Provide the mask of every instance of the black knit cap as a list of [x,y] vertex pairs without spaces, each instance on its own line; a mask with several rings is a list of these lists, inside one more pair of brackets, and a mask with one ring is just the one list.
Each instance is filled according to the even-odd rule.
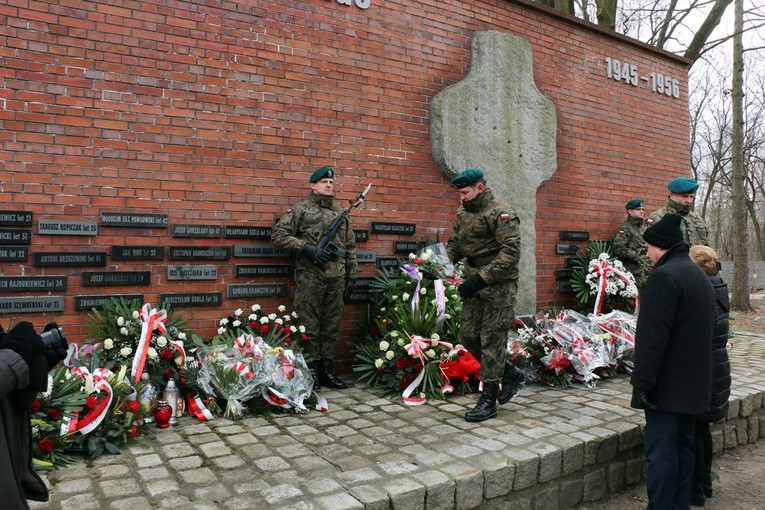
[[643,235],[643,239],[648,243],[662,249],[668,249],[679,243],[685,242],[683,236],[680,226],[682,219],[680,215],[672,213],[667,213],[657,222],[648,227]]

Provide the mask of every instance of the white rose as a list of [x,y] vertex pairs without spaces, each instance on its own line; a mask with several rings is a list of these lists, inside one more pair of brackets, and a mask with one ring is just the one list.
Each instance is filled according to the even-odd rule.
[[399,336],[399,333],[396,331],[391,331],[390,334],[390,336],[395,338]]
[[262,307],[258,304],[253,304],[251,308],[252,311],[255,312],[259,311],[261,308]]
[[177,366],[181,366],[182,362],[182,360],[181,356],[177,356],[174,361]]
[[392,351],[387,351],[385,355],[385,356],[387,360],[391,360],[395,357],[395,353]]
[[185,332],[179,332],[178,335],[177,334],[179,340],[184,340],[186,339],[186,335]]
[[299,329],[300,333],[305,333],[306,329],[305,330],[305,326],[301,325],[300,327],[299,325]]
[[124,357],[125,357],[129,356],[132,352],[132,348],[128,347],[123,347],[120,351],[120,355]]
[[156,343],[159,347],[163,347],[167,345],[167,340],[164,336],[160,336],[156,339]]
[[381,341],[379,345],[379,349],[382,351],[387,351],[389,347],[389,343],[388,342],[383,340],[384,341]]
[[132,314],[133,319],[138,319],[140,317],[140,313],[137,311],[133,311]]
[[404,338],[399,338],[399,341],[398,339],[397,344],[401,347],[403,347],[405,344],[406,343]]
[[120,332],[123,336],[127,336],[129,333],[128,329],[124,327],[123,326],[120,330]]
[[378,359],[375,360],[375,366],[378,370],[379,369],[384,365],[384,361],[383,360],[378,358]]
[[399,296],[395,295],[391,297],[391,300],[394,301],[398,299],[398,297]]
[[436,354],[434,350],[432,349],[428,349],[430,350],[425,351],[425,355],[430,358],[434,358]]
[[237,327],[239,327],[241,325],[241,321],[237,319],[238,320],[233,321],[232,326],[236,328]]
[[426,287],[422,287],[420,290],[420,294],[423,295],[425,295],[427,293],[427,289]]
[[436,341],[440,340],[440,336],[436,333],[433,333],[430,337],[431,339]]
[[241,308],[238,308],[234,313],[235,316],[238,317],[242,315],[243,311]]
[[103,345],[105,349],[112,349],[114,346],[113,340],[110,338],[108,338],[104,340]]
[[281,313],[285,312],[286,310],[286,306],[282,305],[279,305],[277,308],[277,310]]
[[409,259],[410,260],[414,260],[416,258],[416,254],[410,252],[408,257]]
[[227,318],[224,318],[220,320],[219,325],[224,326],[228,324],[229,322]]
[[449,314],[444,314],[444,319],[450,319],[451,317],[451,315]]
[[217,330],[217,331],[220,336],[226,332],[226,328],[222,327]]
[[121,316],[117,318],[117,325],[121,327],[124,326],[125,322],[125,321],[124,317]]
[[157,357],[157,351],[152,347],[150,347],[147,352],[148,357],[152,359],[156,359]]
[[409,300],[410,296],[408,293],[404,293],[402,296],[402,300],[406,301]]

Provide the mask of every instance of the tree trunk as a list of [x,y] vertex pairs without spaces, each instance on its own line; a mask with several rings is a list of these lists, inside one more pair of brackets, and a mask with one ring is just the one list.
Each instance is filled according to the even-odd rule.
[[597,0],[597,17],[598,25],[615,30],[616,13],[618,6],[618,0]]

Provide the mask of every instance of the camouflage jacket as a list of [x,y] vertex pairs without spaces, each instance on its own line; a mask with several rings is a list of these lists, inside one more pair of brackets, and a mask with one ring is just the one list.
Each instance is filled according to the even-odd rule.
[[312,192],[307,200],[302,201],[286,211],[274,228],[271,237],[274,245],[280,248],[290,250],[296,255],[296,269],[313,272],[328,277],[335,277],[356,278],[357,270],[355,236],[347,216],[343,223],[332,241],[337,247],[345,249],[346,253],[344,258],[333,256],[324,271],[301,251],[306,244],[317,244],[336,216],[342,213],[342,209],[333,205],[333,197],[321,196]]
[[652,265],[647,255],[647,248],[642,236],[647,226],[646,222],[642,218],[634,217],[628,217],[627,221],[620,226],[615,235],[612,242],[611,253],[622,262],[625,268],[632,273],[639,285],[645,278],[650,270]]
[[520,241],[519,218],[510,206],[494,198],[493,193],[487,188],[483,194],[460,206],[457,212],[452,234],[446,246],[449,257],[454,263],[466,258],[466,272],[468,276],[478,273],[487,284],[517,280],[519,275],[518,267],[520,256]]
[[646,222],[649,226],[653,223],[659,220],[667,213],[674,213],[678,214],[682,217],[681,228],[685,242],[690,245],[704,245],[708,246],[708,229],[703,219],[694,212],[690,206],[684,206],[675,202],[668,198],[667,203],[663,208],[650,214]]

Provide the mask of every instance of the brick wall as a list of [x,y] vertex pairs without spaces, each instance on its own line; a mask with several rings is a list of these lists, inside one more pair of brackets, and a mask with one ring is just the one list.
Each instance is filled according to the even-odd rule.
[[[570,295],[559,293],[554,270],[563,268],[564,256],[554,254],[560,230],[588,231],[592,239],[608,239],[625,215],[623,203],[643,196],[650,211],[663,205],[667,180],[688,173],[687,62],[526,1],[482,0],[371,1],[367,9],[333,0],[169,1],[0,1],[0,209],[34,212],[29,263],[2,263],[2,275],[69,275],[63,314],[54,314],[75,341],[84,339],[87,313],[73,311],[73,296],[85,294],[141,293],[149,303],[165,292],[224,292],[223,306],[181,309],[197,333],[213,335],[219,318],[256,299],[225,299],[226,285],[250,281],[233,278],[233,265],[282,261],[242,259],[218,264],[218,280],[186,283],[166,280],[167,260],[126,262],[107,259],[107,270],[150,270],[150,287],[81,288],[81,268],[40,268],[30,262],[36,251],[108,251],[112,245],[232,246],[233,239],[173,239],[169,230],[100,226],[98,236],[56,236],[36,234],[38,219],[97,221],[102,212],[168,214],[170,223],[269,226],[290,205],[307,194],[307,174],[325,163],[338,169],[339,199],[346,200],[371,181],[374,185],[365,209],[353,212],[354,228],[365,229],[373,221],[416,223],[415,239],[373,234],[360,248],[390,257],[394,240],[417,240],[448,233],[458,199],[434,165],[430,152],[429,111],[431,97],[468,74],[471,37],[475,31],[493,29],[524,37],[533,45],[536,86],[555,103],[558,117],[558,171],[538,192],[538,299],[540,306],[565,303]],[[679,80],[679,99],[659,94],[642,78],[635,87],[606,77],[606,57],[634,64],[642,77],[654,72]],[[1,314],[0,321],[28,318],[41,325],[45,314]],[[362,306],[348,309],[346,332]],[[286,303],[286,299],[260,299],[264,306]],[[374,265],[364,264],[361,276],[373,276]],[[275,278],[255,283],[290,280]]]

